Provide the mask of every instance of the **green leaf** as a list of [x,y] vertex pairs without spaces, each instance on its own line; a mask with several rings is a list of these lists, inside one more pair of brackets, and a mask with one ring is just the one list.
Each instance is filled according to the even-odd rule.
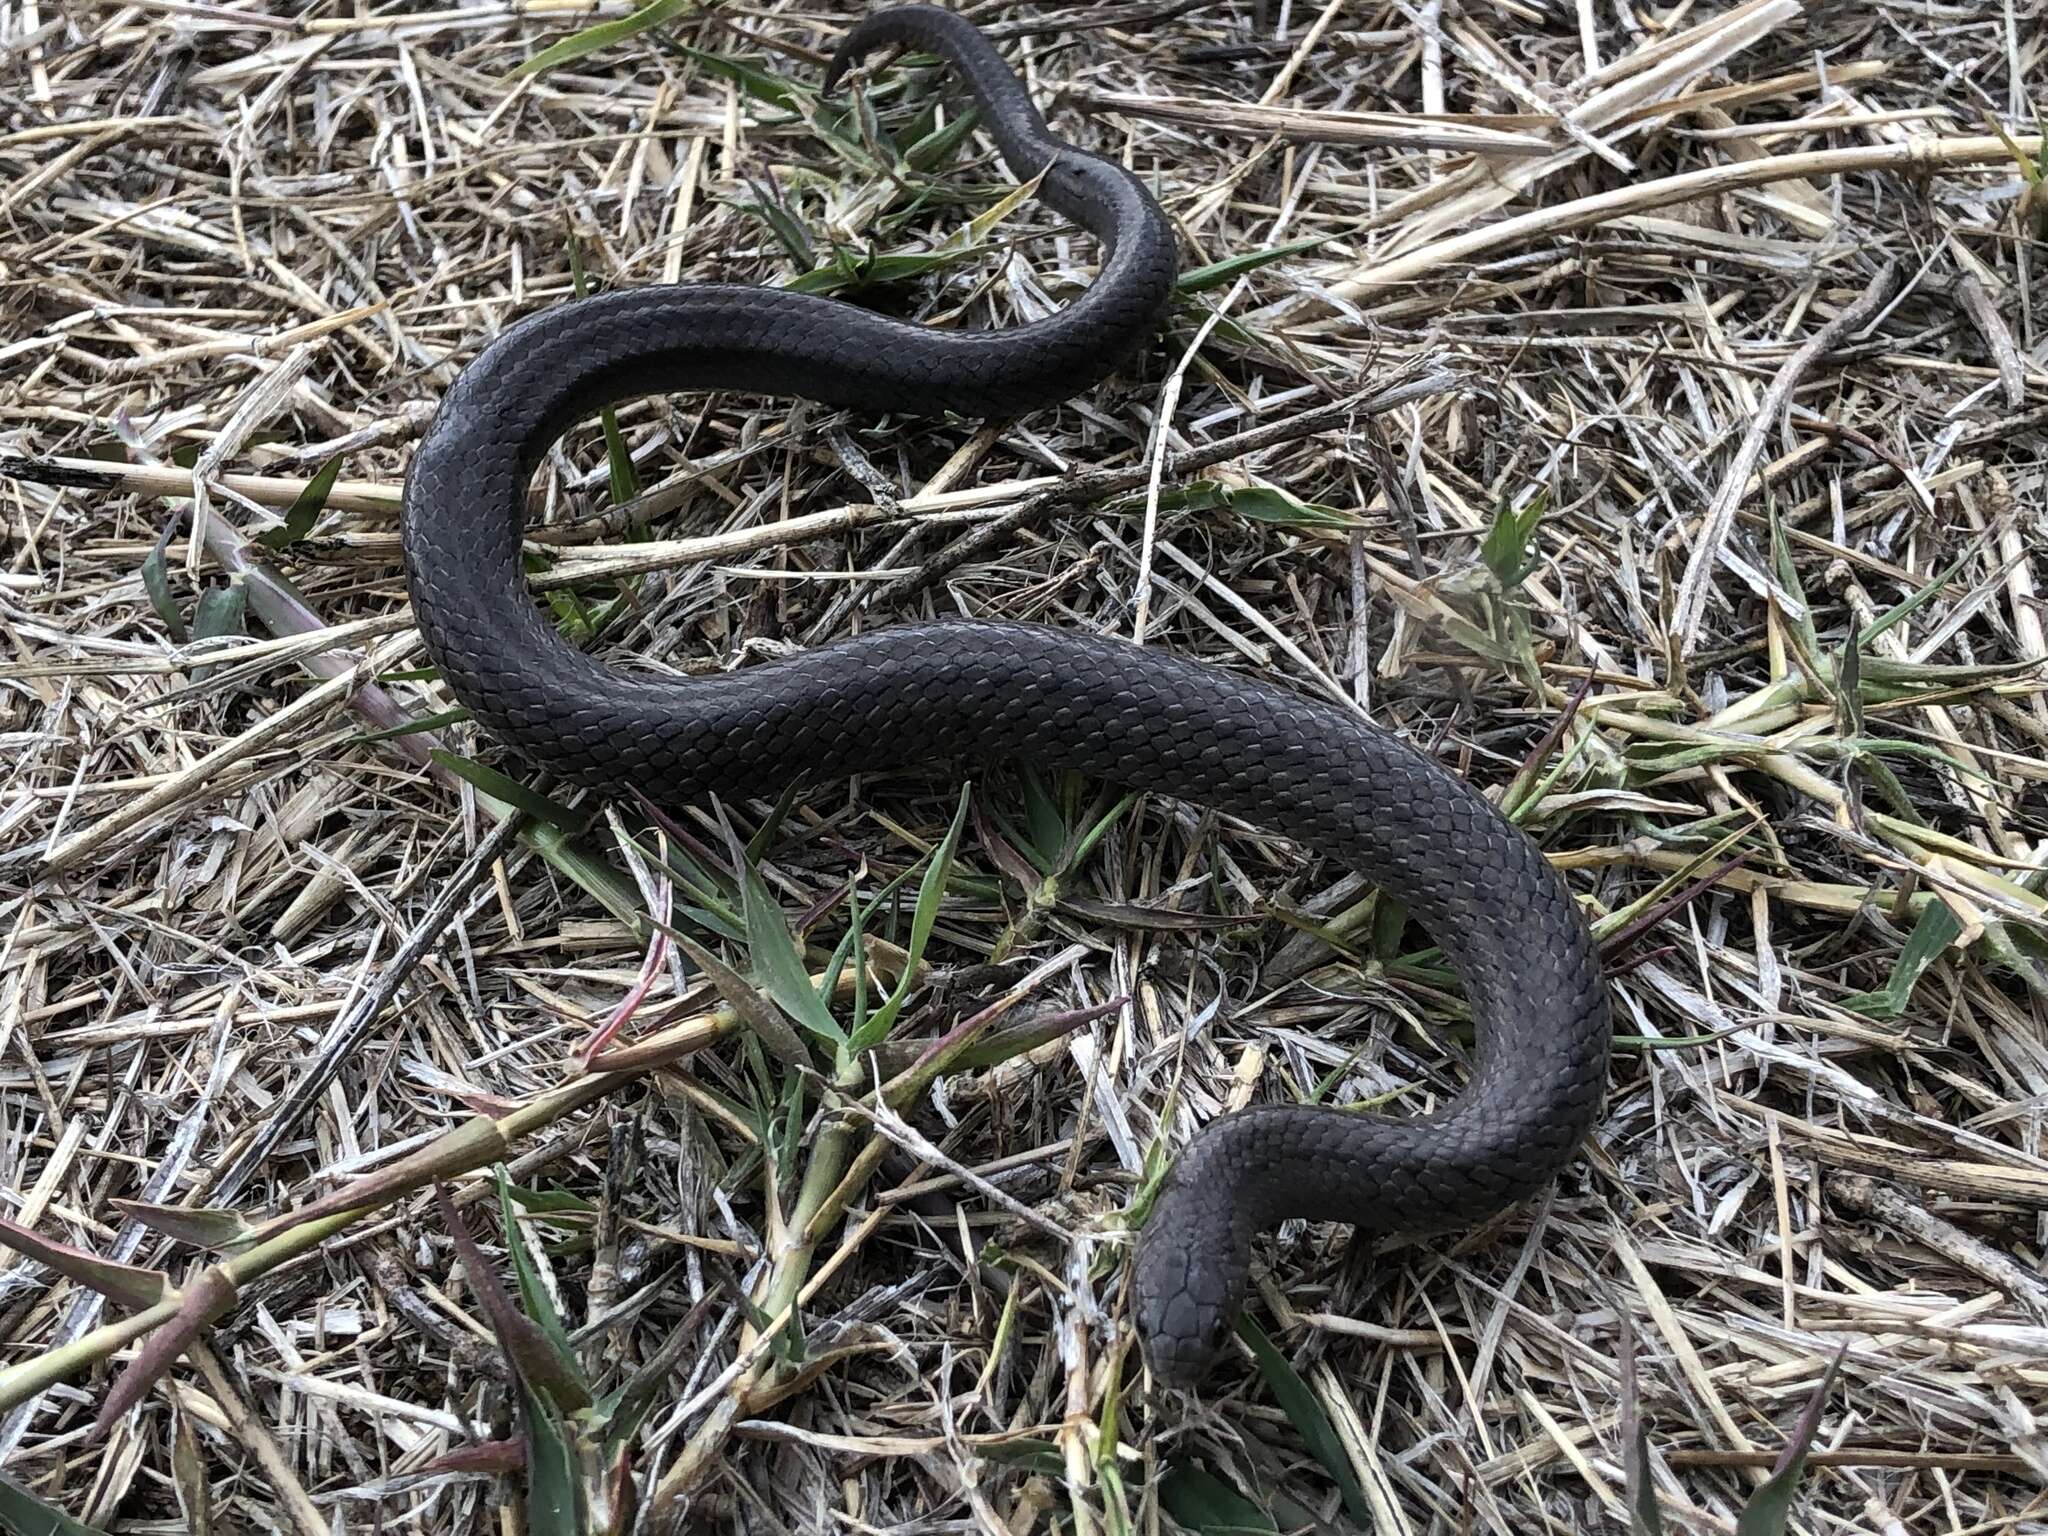
[[643,31],[663,24],[692,10],[697,0],[653,0],[650,4],[626,17],[598,23],[549,46],[513,70],[508,81],[535,75],[632,37]]
[[1070,855],[1063,866],[1062,873],[1070,873],[1079,869],[1096,846],[1136,803],[1140,796],[1139,792],[1133,791],[1124,795],[1106,810],[1073,844]]
[[797,265],[809,269],[816,264],[813,243],[800,221],[777,201],[757,188],[755,201],[735,204],[741,209],[762,219],[783,245]]
[[140,574],[153,611],[164,625],[174,643],[184,645],[190,638],[182,616],[169,588],[164,541],[160,541],[142,561]]
[[527,1444],[527,1487],[524,1508],[526,1529],[530,1536],[585,1536],[587,1529],[583,1505],[583,1492],[569,1440],[562,1424],[532,1390],[522,1385],[521,1393]]
[[800,783],[792,782],[780,795],[754,834],[747,842],[744,848],[743,861],[757,863],[767,855],[803,791]]
[[[247,596],[243,580],[238,576],[223,586],[208,586],[199,596],[192,628],[192,638],[197,641],[242,635],[245,631]],[[203,663],[192,668],[193,683],[202,682],[215,668],[215,663]]]
[[1014,186],[988,207],[972,217],[966,226],[947,237],[946,246],[957,249],[969,249],[980,246],[1012,211],[1035,196],[1046,173],[1042,170],[1028,181]]
[[[699,1327],[714,1306],[724,1306],[728,1287],[715,1278],[706,1286],[706,1294],[648,1356],[638,1363],[628,1378],[593,1409],[597,1423],[602,1426],[603,1450],[608,1459],[629,1448],[647,1416],[668,1393],[671,1381],[680,1361],[699,1352]],[[642,1296],[669,1291],[678,1268],[654,1279],[637,1294]]]
[[[871,254],[836,250],[829,262],[804,273],[785,285],[796,292],[827,293],[846,288],[911,280],[956,263],[982,250],[995,227],[1016,207],[1035,193],[1043,175],[1012,189],[929,251],[890,254]],[[768,207],[757,210],[770,218]]]
[[1049,873],[1057,868],[1060,855],[1064,852],[1068,837],[1066,820],[1038,772],[1027,766],[1023,774],[1023,784],[1030,827],[1030,846],[1044,859],[1043,868]]
[[564,1369],[573,1375],[580,1374],[573,1347],[551,1297],[543,1283],[528,1251],[515,1209],[510,1185],[503,1168],[499,1167],[495,1171],[507,1249],[525,1314],[535,1322],[554,1349]]
[[[1277,525],[1352,529],[1363,525],[1360,518],[1327,506],[1306,502],[1281,488],[1265,484],[1238,486],[1204,478],[1164,492],[1158,500],[1162,510],[1201,512],[1225,510],[1250,520]],[[1133,496],[1114,506],[1112,510],[1136,513],[1144,507],[1144,498]]]
[[1785,1536],[1807,1456],[1820,1424],[1828,1396],[1848,1350],[1849,1342],[1845,1338],[1806,1407],[1771,1477],[1753,1493],[1736,1522],[1736,1536]]
[[955,815],[944,838],[934,852],[925,873],[914,910],[906,957],[898,984],[884,1004],[862,1024],[850,1047],[856,1051],[865,1049],[887,1036],[915,983],[915,979],[942,902],[969,807],[972,785],[963,785]]
[[564,831],[573,833],[582,830],[584,818],[530,787],[497,771],[448,751],[437,749],[429,755],[433,761],[491,797]]
[[1514,647],[1503,643],[1473,624],[1450,613],[1444,613],[1438,621],[1444,632],[1473,653],[1504,665],[1520,665],[1523,659]]
[[1335,1427],[1311,1389],[1248,1313],[1239,1315],[1237,1333],[1250,1347],[1266,1385],[1309,1451],[1331,1476],[1354,1520],[1370,1527],[1371,1513]]
[[1986,123],[2003,142],[2013,158],[2022,177],[2029,185],[2039,185],[2048,175],[2048,141],[2044,141],[2039,162],[2031,161],[2025,152],[1990,111],[1983,110],[1982,115]]
[[[857,963],[852,967],[853,983],[852,1016],[854,1023],[852,1038],[857,1042],[865,1042],[875,1037],[869,1027],[868,968],[865,963]],[[865,962],[865,922],[867,914],[859,904],[857,889],[849,889],[849,954]],[[841,974],[842,960],[837,956],[827,974],[835,977]]]
[[193,627],[193,638],[202,640],[226,637],[242,633],[246,607],[244,585],[237,579],[223,586],[210,587],[200,594]]
[[[557,1344],[561,1324],[543,1298],[545,1315],[554,1322],[554,1336],[544,1325],[515,1305],[496,1270],[488,1263],[444,1184],[435,1184],[435,1196],[444,1227],[453,1240],[471,1290],[486,1313],[509,1368],[521,1384],[572,1410],[588,1407],[593,1399],[572,1354],[566,1353],[566,1339]],[[515,1224],[507,1220],[507,1245],[518,1265],[526,1263]]]
[[1969,565],[1993,535],[1988,529],[1969,541],[1960,554],[1945,568],[1913,593],[1878,616],[1857,634],[1855,641],[1858,647],[1871,648],[1878,638],[1942,594],[1947,588]]
[[[608,406],[599,411],[607,452],[609,489],[614,505],[622,504],[638,494],[639,484],[629,453],[618,427],[615,409]],[[574,293],[579,299],[586,295],[587,288],[579,241],[572,234],[567,245]],[[586,640],[602,623],[584,618],[583,626]],[[584,617],[578,607],[578,618]]]
[[1938,899],[1927,902],[1885,985],[1880,991],[1860,993],[1843,1000],[1842,1006],[1869,1017],[1884,1019],[1898,1018],[1906,1009],[1917,981],[1962,932],[1961,921],[1946,903]]
[[[1156,1129],[1153,1138],[1147,1145],[1138,1184],[1124,1213],[1125,1228],[1134,1233],[1141,1231],[1149,1219],[1151,1211],[1173,1165],[1173,1155]],[[1168,1102],[1158,1124],[1169,1124],[1179,1101],[1179,1088],[1177,1079],[1171,1087]]]
[[731,82],[745,95],[791,112],[800,111],[800,102],[817,98],[819,93],[815,87],[786,79],[763,67],[735,58],[684,45],[678,50],[696,62],[708,73]]
[[1482,561],[1504,591],[1514,591],[1536,566],[1529,553],[1531,541],[1546,505],[1547,495],[1540,491],[1518,511],[1507,500],[1501,503],[1482,543],[1480,554]]
[[531,1189],[513,1184],[506,1184],[503,1192],[523,1210],[536,1215],[596,1215],[599,1209],[596,1202],[567,1190],[555,1189]]
[[623,872],[606,862],[603,856],[573,831],[542,821],[521,829],[521,838],[552,867],[594,898],[626,931],[645,938],[647,930],[642,902],[636,886]]
[[680,931],[657,923],[690,961],[710,980],[713,986],[770,1053],[785,1064],[801,1067],[811,1064],[807,1050],[770,998],[712,953]]
[[944,164],[971,135],[980,120],[979,108],[970,108],[954,115],[943,125],[916,140],[904,151],[903,158],[906,165],[915,170],[929,173]]
[[1200,1536],[1272,1536],[1280,1530],[1274,1518],[1239,1492],[1236,1488],[1187,1458],[1174,1458],[1160,1484],[1160,1504],[1176,1524]]
[[826,264],[802,273],[783,286],[792,291],[818,294],[911,281],[958,261],[964,253],[935,251],[894,254],[876,254],[839,249]]
[[795,1160],[802,1146],[802,1132],[806,1117],[804,1083],[801,1075],[790,1073],[780,1085],[783,1108],[782,1124],[775,1144],[781,1157],[777,1181],[784,1187],[794,1187],[796,1183]]
[[741,881],[742,909],[753,976],[794,1023],[843,1048],[847,1038],[812,982],[801,951],[779,906],[752,861],[727,830],[734,862]]
[[[608,484],[613,505],[625,504],[639,494],[640,484],[627,447],[618,427],[615,411],[608,407],[602,413],[602,427],[607,447]],[[602,630],[610,612],[601,612],[592,623],[593,631]],[[616,601],[610,608],[616,609]]]
[[346,745],[363,745],[436,731],[471,719],[470,711],[463,707],[457,706],[425,716],[406,720],[394,726],[355,734],[347,738]]
[[1638,1424],[1625,1449],[1627,1457],[1628,1505],[1632,1536],[1664,1536],[1664,1528],[1657,1503],[1655,1490],[1648,1473],[1648,1454],[1647,1431]]
[[43,1501],[9,1478],[0,1475],[0,1530],[11,1536],[105,1536],[104,1532],[73,1519],[61,1510]]
[[1026,1439],[992,1442],[977,1448],[977,1454],[986,1460],[1039,1473],[1055,1479],[1063,1477],[1066,1472],[1066,1461],[1057,1445],[1046,1439]]
[[[1197,479],[1179,487],[1163,490],[1159,498],[1160,510],[1210,511],[1228,507],[1230,503],[1230,488],[1215,480]],[[1143,496],[1129,498],[1113,506],[1112,510],[1138,512],[1143,510],[1145,503]]]
[[1861,649],[1856,636],[1850,635],[1844,642],[1840,650],[1835,680],[1836,703],[1845,726],[1844,735],[1860,738],[1864,733],[1864,718],[1861,694]]
[[745,943],[745,935],[738,908],[726,902],[715,880],[685,852],[679,844],[671,840],[662,851],[613,822],[614,838],[647,862],[666,873],[689,899],[677,905],[676,916],[737,945]]
[[1348,529],[1362,526],[1360,520],[1329,507],[1305,502],[1278,487],[1260,485],[1233,489],[1227,494],[1230,511],[1249,520],[1285,526],[1335,527]]
[[1304,238],[1256,251],[1242,253],[1183,273],[1176,280],[1176,291],[1183,296],[1217,288],[1243,274],[1312,250],[1324,244],[1330,236]]
[[282,550],[306,537],[322,512],[341,468],[342,456],[338,453],[326,460],[293,501],[280,525],[260,532],[254,536],[255,543],[272,550]]
[[[801,1328],[801,1308],[792,1307],[785,1325],[770,1337],[769,1344],[771,1350],[786,1366],[800,1367],[805,1359],[804,1337]],[[759,1332],[765,1332],[775,1320],[775,1315],[771,1314],[752,1298],[742,1298],[740,1304],[750,1323]]]
[[[1802,594],[1800,578],[1777,502],[1767,481],[1764,487],[1765,511],[1771,534],[1771,549],[1774,573],[1786,592]],[[1814,605],[1802,602],[1796,618],[1788,625],[1795,649],[1801,658],[1816,669],[1820,651],[1814,619]]]

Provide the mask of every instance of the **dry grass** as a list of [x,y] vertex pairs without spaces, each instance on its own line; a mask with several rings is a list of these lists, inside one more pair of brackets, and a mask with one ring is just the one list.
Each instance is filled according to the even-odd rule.
[[[810,83],[847,13],[798,1],[723,6],[509,87],[514,65],[617,3],[282,14],[185,0],[72,8],[5,0],[0,34],[0,453],[38,460],[0,480],[0,1197],[15,1224],[183,1280],[197,1251],[117,1200],[272,1215],[381,1174],[377,1210],[294,1226],[104,1444],[88,1432],[120,1366],[98,1298],[25,1258],[0,1271],[0,1386],[70,1345],[0,1429],[11,1477],[107,1530],[517,1529],[510,1484],[434,1461],[515,1417],[486,1323],[424,1178],[501,1162],[515,1184],[572,1198],[525,1230],[601,1388],[677,1344],[634,1460],[707,1530],[1214,1530],[1220,1480],[1274,1520],[1405,1533],[1624,1530],[1624,1363],[1632,1360],[1652,1486],[1674,1529],[1726,1533],[1839,1348],[1797,1531],[2048,1531],[2048,1225],[2043,632],[2036,571],[2048,422],[2047,209],[1991,125],[2033,150],[2048,53],[2041,0],[1756,0],[1735,8],[1578,0],[978,6],[1068,131],[1151,177],[1197,264],[1289,248],[1188,298],[1154,349],[1088,400],[1011,425],[880,423],[743,398],[639,400],[617,418],[646,490],[605,523],[606,452],[594,428],[572,436],[542,482],[553,589],[633,596],[604,643],[689,670],[918,614],[968,612],[1122,633],[1347,699],[1517,804],[1606,940],[1622,1037],[1598,1137],[1552,1197],[1475,1232],[1359,1253],[1339,1230],[1291,1230],[1260,1247],[1255,1311],[1282,1364],[1235,1356],[1194,1406],[1147,1396],[1122,1315],[1120,1228],[1153,1146],[1250,1097],[1431,1102],[1459,1082],[1456,1001],[1424,940],[1313,855],[1198,810],[1141,800],[1055,884],[1018,853],[1086,819],[1002,773],[979,785],[905,1032],[933,1037],[1004,997],[1028,1022],[894,1115],[781,1117],[789,1073],[634,932],[679,893],[615,834],[648,825],[632,806],[566,840],[515,827],[431,746],[497,757],[464,726],[365,739],[445,709],[408,628],[392,514],[410,443],[459,363],[509,317],[567,296],[571,235],[594,282],[785,281],[800,267],[752,203],[774,200],[814,244],[912,251],[957,232],[1004,184],[981,146],[907,179],[716,72],[720,56]],[[789,810],[727,808],[816,961],[945,832],[958,783],[942,776],[820,788]],[[1084,282],[1094,251],[1028,207],[888,301],[938,321],[1013,323]],[[779,1285],[820,1372],[767,1363],[734,1296]],[[1525,579],[1506,590],[1479,555],[1488,529],[1542,497]],[[252,545],[336,453],[343,473],[310,534],[277,553]],[[877,71],[880,123],[899,135],[940,96],[928,72]],[[160,541],[169,604],[224,639],[172,635],[142,576]],[[597,1077],[576,1050],[632,996],[642,1005]],[[393,1165],[465,1124],[473,1141],[391,1193]],[[488,1174],[459,1174],[466,1223],[503,1245]],[[791,1265],[785,1224],[810,1212],[817,1251]],[[688,815],[708,869],[723,857],[713,821]],[[877,930],[902,939],[916,875]]]

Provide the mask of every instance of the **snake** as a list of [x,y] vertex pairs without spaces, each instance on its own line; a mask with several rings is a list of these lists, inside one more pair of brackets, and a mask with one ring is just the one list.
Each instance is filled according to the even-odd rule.
[[1293,1218],[1348,1224],[1367,1234],[1414,1234],[1483,1221],[1554,1184],[1591,1132],[1604,1087],[1611,1026],[1598,954],[1574,896],[1530,838],[1468,782],[1342,702],[1114,635],[968,617],[893,624],[756,664],[685,677],[623,668],[573,645],[533,600],[522,561],[527,488],[550,446],[579,419],[634,396],[709,390],[788,397],[892,417],[1002,419],[1061,404],[1105,379],[1163,327],[1179,273],[1175,230],[1145,184],[1123,166],[1057,138],[993,42],[962,17],[911,5],[872,13],[846,33],[824,76],[828,93],[867,54],[890,48],[937,56],[962,77],[1005,166],[1045,204],[1092,236],[1105,252],[1086,291],[1049,316],[1011,327],[951,329],[900,320],[830,296],[762,286],[686,282],[623,288],[564,300],[507,325],[458,372],[412,454],[401,501],[401,545],[412,616],[441,681],[482,730],[516,757],[574,783],[668,800],[776,795],[794,786],[891,771],[1020,761],[1211,809],[1278,834],[1357,872],[1406,909],[1461,978],[1475,1045],[1464,1085],[1422,1114],[1392,1115],[1322,1104],[1263,1102],[1213,1116],[1187,1140],[1151,1193],[1129,1269],[1129,1313],[1154,1382],[1193,1389],[1222,1354],[1246,1296],[1253,1238]]

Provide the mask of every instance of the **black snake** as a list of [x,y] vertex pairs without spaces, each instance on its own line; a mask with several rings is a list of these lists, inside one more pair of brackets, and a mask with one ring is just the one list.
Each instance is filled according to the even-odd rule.
[[1479,1040],[1475,1076],[1463,1095],[1428,1117],[1399,1119],[1296,1104],[1253,1107],[1209,1123],[1178,1156],[1138,1242],[1134,1272],[1135,1320],[1157,1378],[1190,1385],[1217,1351],[1245,1290],[1250,1237],[1292,1216],[1404,1231],[1478,1219],[1545,1185],[1571,1157],[1598,1109],[1610,1033],[1604,988],[1591,939],[1568,892],[1529,840],[1462,780],[1353,713],[1265,682],[1103,636],[1006,623],[945,621],[890,628],[770,664],[687,681],[626,675],[571,647],[542,615],[523,584],[521,545],[526,488],[547,447],[576,420],[615,400],[658,392],[717,389],[788,395],[858,410],[996,418],[1047,406],[1085,391],[1149,338],[1163,317],[1177,275],[1173,231],[1147,190],[1126,170],[1053,137],[1021,83],[973,26],[941,10],[913,6],[872,14],[845,38],[826,80],[881,45],[908,45],[941,55],[963,73],[1007,165],[1020,180],[1045,173],[1038,196],[1109,247],[1092,289],[1057,316],[998,332],[943,331],[900,322],[830,298],[743,285],[658,286],[566,302],[507,327],[454,382],[413,460],[403,496],[403,546],[413,611],[442,680],[490,733],[525,758],[587,784],[642,787],[667,799],[773,793],[789,783],[944,761],[1019,758],[1222,809],[1308,844],[1360,871],[1406,905],[1462,974]]

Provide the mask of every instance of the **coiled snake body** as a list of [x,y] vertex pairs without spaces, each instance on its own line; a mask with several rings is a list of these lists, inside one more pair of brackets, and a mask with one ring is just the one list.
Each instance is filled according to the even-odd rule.
[[1462,1096],[1429,1117],[1396,1119],[1297,1105],[1253,1107],[1211,1122],[1180,1153],[1138,1241],[1133,1284],[1136,1320],[1155,1377],[1191,1385],[1216,1352],[1244,1294],[1251,1235],[1295,1216],[1402,1231],[1475,1220],[1546,1184],[1574,1152],[1598,1107],[1609,1035],[1604,990],[1588,934],[1567,891],[1528,840],[1464,782],[1352,713],[1269,684],[1120,641],[1026,625],[957,621],[894,627],[758,668],[683,681],[625,675],[572,648],[543,617],[523,586],[521,543],[525,489],[546,448],[578,417],[630,395],[709,388],[799,396],[839,407],[929,415],[1006,416],[1061,401],[1091,386],[1149,337],[1164,313],[1176,271],[1172,230],[1146,190],[1123,169],[1054,138],[1016,77],[972,26],[941,10],[913,7],[872,14],[846,38],[827,78],[881,45],[910,45],[942,55],[964,74],[1007,165],[1020,180],[1045,172],[1039,196],[1110,247],[1096,283],[1063,313],[1011,331],[932,331],[804,293],[725,285],[662,286],[574,300],[511,325],[455,381],[414,457],[403,496],[403,548],[415,619],[446,685],[490,733],[529,760],[589,784],[642,787],[665,798],[773,793],[791,782],[942,761],[1018,758],[1216,807],[1340,858],[1404,903],[1463,975],[1479,1041],[1474,1079]]

